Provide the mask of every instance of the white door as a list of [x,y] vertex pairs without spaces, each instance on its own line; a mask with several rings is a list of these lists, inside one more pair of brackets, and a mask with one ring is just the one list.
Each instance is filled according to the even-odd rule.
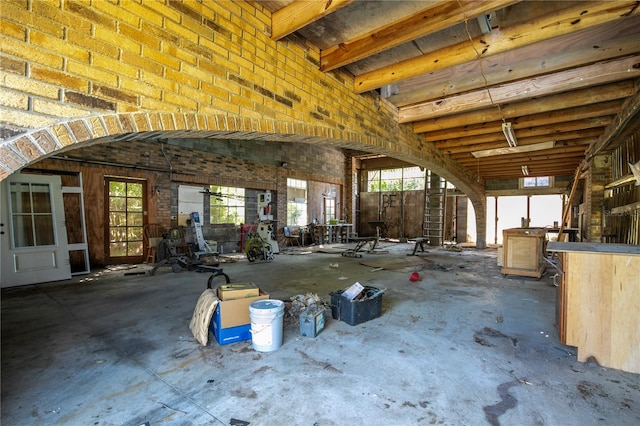
[[64,214],[61,178],[56,176],[29,175],[16,173],[0,184],[0,288],[60,280],[71,278]]

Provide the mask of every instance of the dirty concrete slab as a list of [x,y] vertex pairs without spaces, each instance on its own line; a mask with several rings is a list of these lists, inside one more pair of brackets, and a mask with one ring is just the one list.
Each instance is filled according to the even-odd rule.
[[[161,424],[231,424],[237,421],[257,425],[290,424],[327,425],[457,424],[518,424],[545,425],[638,424],[640,420],[640,375],[577,362],[574,349],[559,343],[555,326],[555,289],[548,274],[539,280],[501,275],[494,250],[465,249],[459,253],[435,248],[419,254],[429,260],[424,266],[412,264],[396,270],[379,270],[360,264],[361,259],[303,249],[285,251],[269,263],[238,261],[221,264],[234,282],[253,281],[275,298],[285,300],[312,291],[329,302],[329,293],[357,282],[384,289],[381,317],[355,326],[327,318],[326,328],[315,338],[301,337],[295,318],[285,317],[282,346],[273,352],[256,352],[249,341],[220,346],[211,335],[207,347],[198,344],[187,328],[199,295],[206,288],[207,274],[185,271],[176,274],[164,267],[155,275],[124,275],[124,270],[103,271],[69,281],[2,291],[2,424],[118,425]],[[413,244],[386,244],[387,255],[363,253],[363,258],[379,257],[402,262],[413,249]],[[418,282],[408,280],[412,271],[421,274]]]

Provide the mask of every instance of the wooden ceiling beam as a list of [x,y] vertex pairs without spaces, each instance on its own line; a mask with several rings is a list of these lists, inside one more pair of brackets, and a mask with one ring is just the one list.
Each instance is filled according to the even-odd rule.
[[[578,120],[546,126],[527,127],[519,129],[515,132],[517,140],[538,136],[545,136],[552,140],[557,135],[563,133],[596,128],[600,129],[598,133],[614,119],[610,116],[596,118],[583,120]],[[438,141],[434,142],[435,147],[441,149],[450,147],[505,140],[501,128],[497,132],[490,134],[457,138]]]
[[[615,100],[593,105],[589,105],[566,109],[559,113],[554,111],[515,118],[509,120],[512,124],[514,129],[561,123],[577,120],[581,120],[617,114],[622,104],[621,100]],[[425,141],[430,142],[467,136],[474,136],[498,132],[502,132],[501,121],[492,121],[494,122],[476,124],[442,130],[433,131],[423,134]],[[415,125],[414,130],[420,126]]]
[[525,80],[428,102],[399,109],[399,122],[404,123],[461,113],[495,105],[525,100],[535,96],[544,96],[634,78],[640,76],[640,54],[624,58],[602,62],[557,73],[532,78]]
[[523,160],[515,160],[508,164],[481,163],[478,165],[473,165],[467,166],[467,168],[482,172],[493,171],[500,171],[503,169],[516,168],[520,169],[522,165],[526,165],[531,168],[537,167],[539,171],[543,168],[547,169],[552,168],[566,167],[573,164],[579,163],[584,157],[580,155],[567,155],[561,162],[556,159],[547,160],[545,159]]
[[587,158],[589,161],[596,155],[606,148],[635,117],[637,117],[640,110],[640,80],[636,80],[636,92],[634,96],[632,96],[625,100],[620,112],[613,123],[605,129],[605,131],[601,136],[598,141],[593,144],[589,149],[587,154]]
[[546,40],[638,14],[639,9],[636,1],[594,1],[587,4],[579,3],[541,17],[535,18],[513,27],[496,30],[472,40],[473,47],[466,41],[388,66],[356,76],[354,83],[354,92],[363,93],[392,83],[436,70],[463,64],[484,57],[490,56]]
[[635,87],[633,81],[623,81],[616,83],[600,86],[596,90],[592,88],[582,89],[570,92],[504,105],[499,109],[495,107],[459,114],[414,123],[414,130],[419,129],[416,133],[459,127],[466,123],[483,123],[542,113],[561,110],[625,98],[635,93]]
[[508,166],[513,162],[523,162],[541,160],[547,161],[562,162],[568,158],[576,156],[584,159],[584,146],[581,151],[574,146],[575,150],[557,154],[549,154],[538,157],[506,156],[510,158],[505,159],[494,157],[487,157],[478,159],[474,158],[457,159],[453,158],[455,160],[459,162],[462,166],[474,168],[489,166],[489,165]]
[[519,2],[511,0],[471,1],[467,0],[456,2],[445,0],[431,5],[411,15],[353,39],[331,47],[322,51],[320,61],[320,69],[326,72],[349,64],[427,35],[432,34],[474,17],[506,7]]
[[[580,132],[569,132],[562,134],[556,135],[553,139],[548,137],[541,136],[528,138],[526,140],[518,141],[520,146],[537,144],[538,143],[547,142],[550,140],[563,141],[568,142],[574,140],[579,140],[590,139],[591,141],[596,140],[601,133],[601,131],[588,130]],[[477,144],[443,148],[437,148],[446,154],[453,154],[465,152],[481,151],[482,150],[504,148],[508,146],[506,140],[501,140],[494,142],[490,142]]]
[[314,22],[354,2],[356,0],[323,0],[319,1],[297,0],[292,3],[280,9],[272,14],[272,22],[271,26],[272,32],[271,38],[277,41],[301,28]]
[[450,156],[464,166],[475,166],[478,162],[481,163],[485,162],[488,164],[508,164],[514,161],[530,161],[542,159],[552,160],[565,158],[569,154],[577,154],[584,157],[585,147],[584,145],[582,146],[572,146],[560,148],[553,148],[549,150],[518,154],[511,154],[489,157],[484,157],[479,159],[474,157],[456,158],[456,156]]
[[[490,57],[435,72],[427,76],[419,76],[398,83],[399,93],[386,98],[399,108],[442,97],[475,90],[485,87],[502,84],[598,62],[622,57],[640,52],[640,45],[636,31],[640,24],[640,16],[636,16],[613,25],[598,26],[575,34],[570,34],[557,39],[549,40]],[[621,30],[632,34],[621,37]],[[542,57],[539,52],[544,52]]]
[[[502,165],[492,168],[475,168],[475,172],[481,175],[492,173],[501,173],[515,170],[517,175],[522,176],[521,169],[523,165],[526,165],[530,172],[541,173],[548,172],[552,170],[575,170],[576,166],[583,160],[583,157],[577,156],[562,163],[557,163],[545,161],[535,162],[515,162],[508,166]],[[470,167],[471,171],[474,168]]]
[[[550,176],[554,177],[561,176],[573,176],[575,169],[579,166],[579,162],[566,167],[555,168],[540,170],[530,169],[528,177],[539,177]],[[485,173],[480,175],[480,178],[485,180],[492,179],[513,179],[515,174],[518,178],[523,177],[520,167],[516,170],[510,170],[498,171],[491,173]]]
[[[526,137],[517,137],[518,146],[523,146],[535,144],[543,142],[554,141],[563,141],[588,137],[599,137],[603,131],[602,126],[594,128],[575,129],[552,133],[545,133],[533,134]],[[498,144],[504,147],[508,146],[505,136],[501,131],[499,134],[485,136],[481,138],[479,137],[462,138],[452,141],[437,142],[433,143],[434,147],[447,152],[452,148],[458,148],[467,149],[472,146],[479,146],[483,144]]]

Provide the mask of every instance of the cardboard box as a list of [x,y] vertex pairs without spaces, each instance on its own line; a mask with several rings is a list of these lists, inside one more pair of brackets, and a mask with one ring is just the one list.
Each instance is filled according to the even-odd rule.
[[218,288],[218,298],[223,301],[255,297],[259,296],[259,289],[254,283],[250,282],[244,283],[236,283],[220,285]]
[[220,329],[216,321],[212,321],[210,328],[216,339],[220,345],[223,345],[246,340],[251,340],[251,324],[247,324],[235,327],[231,327],[223,329]]
[[[218,343],[222,345],[251,339],[250,326],[251,321],[250,317],[249,306],[255,301],[269,298],[269,294],[259,288],[259,295],[255,297],[230,300],[220,300],[213,315],[210,325],[210,329],[214,335]],[[220,287],[216,290],[219,298],[221,292]]]

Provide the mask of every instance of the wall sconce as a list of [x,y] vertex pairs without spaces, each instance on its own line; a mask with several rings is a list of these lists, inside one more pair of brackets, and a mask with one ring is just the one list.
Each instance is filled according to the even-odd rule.
[[284,168],[288,167],[288,163],[286,162],[281,162],[280,165],[283,169]]
[[517,145],[517,141],[511,122],[503,122],[502,125],[502,129],[506,139],[510,147],[516,147]]
[[155,185],[153,188],[152,193],[152,195],[156,195],[160,194],[160,187],[159,185]]
[[524,176],[528,176],[529,175],[528,166],[526,165],[522,165],[524,166],[521,166],[522,173]]

